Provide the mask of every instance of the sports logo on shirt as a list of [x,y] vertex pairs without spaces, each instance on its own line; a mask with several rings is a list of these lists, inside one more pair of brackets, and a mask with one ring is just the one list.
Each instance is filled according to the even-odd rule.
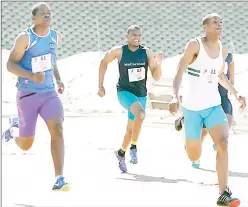
[[55,43],[54,42],[51,42],[49,43],[50,49],[55,49]]

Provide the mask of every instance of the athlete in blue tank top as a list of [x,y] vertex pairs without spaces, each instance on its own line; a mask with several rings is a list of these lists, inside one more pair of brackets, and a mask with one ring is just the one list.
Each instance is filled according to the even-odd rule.
[[115,59],[118,59],[119,75],[119,80],[117,86],[117,93],[119,102],[128,112],[128,122],[124,139],[121,149],[115,152],[118,159],[120,171],[126,172],[127,170],[125,160],[125,153],[131,141],[130,155],[131,157],[130,163],[137,164],[137,149],[136,145],[142,124],[145,117],[145,112],[147,96],[147,90],[146,86],[148,67],[150,70],[153,78],[156,80],[160,79],[161,73],[162,53],[159,53],[154,57],[149,49],[141,45],[140,46],[142,30],[138,25],[131,25],[127,31],[127,39],[128,43],[125,45],[115,47],[108,51],[102,60],[99,69],[99,88],[98,95],[102,98],[105,94],[105,90],[103,86],[105,72],[106,72],[108,64]]
[[[10,53],[9,59],[7,63],[7,70],[19,77],[16,85],[17,89],[17,98],[18,118],[10,118],[10,127],[2,135],[3,140],[8,141],[15,138],[17,145],[23,150],[29,150],[33,143],[38,115],[40,115],[46,123],[51,136],[51,151],[53,159],[56,181],[53,187],[53,190],[58,190],[65,191],[69,190],[69,184],[64,180],[63,173],[64,153],[63,128],[64,113],[61,101],[56,91],[53,77],[55,77],[58,88],[58,92],[62,94],[64,90],[64,86],[61,81],[56,62],[57,46],[62,42],[62,37],[60,33],[50,28],[51,18],[51,11],[49,5],[45,3],[37,3],[32,9],[32,18],[34,25],[20,33],[17,37],[14,45]],[[13,134],[16,129],[19,135]]]

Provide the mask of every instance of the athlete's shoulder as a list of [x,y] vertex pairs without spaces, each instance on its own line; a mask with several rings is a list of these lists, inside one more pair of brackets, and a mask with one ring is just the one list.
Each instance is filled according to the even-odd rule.
[[148,47],[144,45],[140,45],[140,49],[144,50],[146,53],[148,57],[148,58],[153,55],[153,54],[152,50]]
[[148,60],[149,59],[152,57],[153,57],[153,51],[149,48],[146,46],[142,45],[141,47],[143,47],[141,49],[145,50]]
[[29,34],[31,32],[31,28],[29,27],[24,29],[20,32],[23,33]]
[[200,38],[192,38],[192,39],[188,41],[185,47],[185,51],[190,52],[188,51],[192,52],[196,52],[195,53],[199,52],[200,46]]
[[122,48],[126,45],[117,45],[119,46],[114,46],[108,51],[116,53],[122,52]]
[[16,38],[16,41],[21,42],[28,43],[29,41],[29,35],[28,30],[24,30],[18,34]]
[[55,33],[59,35],[62,35],[61,32],[52,28],[50,28],[50,31]]
[[106,52],[104,58],[105,56],[105,58],[110,56],[114,58],[117,58],[121,57],[122,53],[122,46],[114,46]]
[[201,41],[201,37],[196,37],[191,39],[190,39],[187,44],[188,45],[191,47],[199,47],[200,46],[200,42],[198,41]]
[[112,47],[111,49],[116,50],[121,49],[126,46],[128,45],[123,44],[125,45],[117,45]]
[[52,28],[50,28],[50,32],[55,34],[57,37],[57,43],[59,44],[63,43],[62,42],[63,37],[61,32]]

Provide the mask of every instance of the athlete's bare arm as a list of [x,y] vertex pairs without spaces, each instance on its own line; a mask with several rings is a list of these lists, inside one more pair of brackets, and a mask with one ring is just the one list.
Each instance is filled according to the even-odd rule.
[[[220,72],[219,79],[219,83],[225,88],[232,93],[241,104],[241,108],[245,108],[246,106],[246,101],[245,97],[239,95],[236,89],[235,88],[230,82],[227,78],[225,74],[224,75],[225,61],[223,61],[223,65],[221,70]],[[223,60],[225,60],[228,54],[228,49],[225,47],[223,47]]]
[[234,76],[235,72],[235,68],[234,64],[233,55],[232,56],[231,61],[228,66],[228,68],[230,76],[230,81],[233,86],[234,86],[235,80]]
[[[57,59],[53,67],[54,71],[54,76],[56,80],[57,83],[60,83],[61,82],[61,78],[59,73],[57,63]],[[62,43],[62,34],[59,32],[57,32],[58,38],[58,45],[61,45]]]
[[102,87],[104,82],[105,73],[107,69],[108,64],[112,62],[113,60],[117,58],[119,62],[122,55],[122,47],[120,46],[117,47],[114,47],[107,52],[101,61],[99,68],[99,87]]
[[23,32],[19,34],[16,39],[13,47],[11,50],[8,61],[7,62],[7,67],[8,71],[20,77],[31,79],[36,82],[38,83],[42,83],[44,80],[44,75],[43,75],[40,73],[34,74],[24,69],[18,65],[18,62],[22,59],[29,44],[29,35],[24,32]]
[[225,63],[225,61],[224,61],[227,57],[228,53],[228,48],[227,48],[223,46],[223,64],[222,68],[219,75],[219,82],[222,86],[228,90],[233,94],[234,94],[236,97],[238,93],[237,91],[234,87],[230,82],[224,73]]
[[162,53],[155,54],[157,55],[155,57],[150,49],[146,49],[146,51],[148,59],[148,65],[152,75],[153,79],[157,81],[160,79],[161,75],[162,71],[161,73],[162,57]]
[[179,101],[179,99],[178,95],[182,79],[184,73],[188,66],[192,61],[194,57],[198,55],[200,46],[197,40],[192,40],[188,42],[185,48],[185,50],[183,55],[181,58],[177,67],[177,71],[175,77],[173,81],[173,97],[178,99],[176,100]]
[[23,32],[18,35],[16,39],[13,47],[11,50],[8,61],[7,62],[7,67],[8,71],[16,75],[17,76],[27,78],[31,78],[32,74],[32,73],[29,72],[20,67],[17,63],[23,58],[25,51],[28,46],[29,42],[29,38],[27,34]]

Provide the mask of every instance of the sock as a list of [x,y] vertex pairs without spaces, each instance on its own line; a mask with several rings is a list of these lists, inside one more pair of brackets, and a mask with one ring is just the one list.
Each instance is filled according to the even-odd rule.
[[60,178],[64,176],[61,175],[59,175],[55,177],[56,181]]
[[118,150],[118,155],[122,157],[126,156],[125,155],[125,151],[127,150],[121,147],[122,148]]
[[132,141],[131,148],[129,149],[136,149],[136,144],[137,142],[136,141]]
[[197,161],[194,161],[195,164],[200,164],[200,160],[195,160]]
[[10,132],[10,133],[13,138],[15,138],[19,137],[19,128],[15,127],[11,127]]

